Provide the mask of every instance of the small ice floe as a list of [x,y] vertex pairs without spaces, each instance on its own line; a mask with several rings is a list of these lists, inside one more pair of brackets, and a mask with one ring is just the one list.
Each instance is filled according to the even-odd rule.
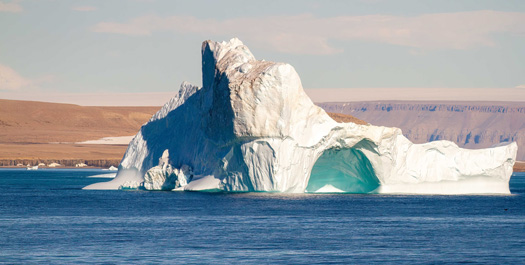
[[346,192],[342,190],[337,188],[330,184],[326,184],[326,185],[314,192],[317,193],[343,193]]
[[38,166],[29,166],[28,165],[27,170],[38,170]]
[[115,178],[117,173],[108,173],[106,174],[101,174],[89,176],[87,177],[91,178]]
[[142,184],[141,182],[133,181],[127,181],[120,185],[118,189],[121,190],[138,190],[141,186],[142,188]]

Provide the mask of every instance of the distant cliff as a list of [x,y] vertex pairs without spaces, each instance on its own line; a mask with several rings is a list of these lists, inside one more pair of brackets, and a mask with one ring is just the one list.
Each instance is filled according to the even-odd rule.
[[504,142],[514,141],[518,143],[518,160],[525,160],[525,102],[427,102],[405,101],[382,101],[378,102],[317,103],[320,107],[324,108],[327,112],[342,113],[351,115],[375,125],[392,126],[401,128],[405,136],[416,143],[420,143],[438,140],[450,140],[462,147],[473,149],[489,147]]

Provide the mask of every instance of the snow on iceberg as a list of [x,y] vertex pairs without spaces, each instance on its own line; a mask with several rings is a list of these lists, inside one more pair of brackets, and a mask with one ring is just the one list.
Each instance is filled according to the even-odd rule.
[[317,192],[439,194],[492,193],[510,193],[508,185],[517,151],[516,143],[485,149],[467,150],[445,140],[422,144],[413,144],[396,128],[336,122],[312,102],[303,90],[299,76],[290,64],[256,60],[247,47],[237,38],[227,42],[204,41],[202,48],[202,88],[183,82],[178,94],[162,107],[141,129],[130,143],[121,163],[116,178],[108,182],[89,185],[86,189],[142,188],[149,190],[211,190],[244,192],[255,191],[288,192],[292,193]]

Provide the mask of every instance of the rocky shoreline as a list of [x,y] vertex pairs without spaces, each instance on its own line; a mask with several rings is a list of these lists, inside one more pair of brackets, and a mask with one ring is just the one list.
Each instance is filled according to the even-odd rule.
[[[76,165],[79,164],[83,164],[88,165],[84,167],[101,168],[117,167],[120,163],[120,159],[101,159],[95,160],[73,159],[11,159],[0,159],[0,167],[18,168],[25,167],[28,165],[35,166],[43,163],[47,165],[41,168],[49,168],[46,166],[52,163],[57,163],[61,165],[53,168],[66,168],[64,167],[73,168],[77,168]],[[24,166],[16,166],[20,164]]]
[[518,161],[514,164],[513,171],[516,172],[525,172],[525,161]]

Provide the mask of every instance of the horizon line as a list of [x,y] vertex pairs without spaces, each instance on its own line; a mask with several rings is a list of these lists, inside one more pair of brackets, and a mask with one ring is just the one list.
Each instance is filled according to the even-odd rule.
[[[304,89],[307,95],[316,103],[343,102],[386,101],[443,101],[494,102],[525,102],[525,88],[512,88],[309,88]],[[44,93],[40,92],[30,93],[21,93],[17,91],[0,91],[0,99],[34,101],[56,103],[73,104],[83,106],[162,106],[178,93],[178,89],[171,92],[121,92],[65,93]]]

